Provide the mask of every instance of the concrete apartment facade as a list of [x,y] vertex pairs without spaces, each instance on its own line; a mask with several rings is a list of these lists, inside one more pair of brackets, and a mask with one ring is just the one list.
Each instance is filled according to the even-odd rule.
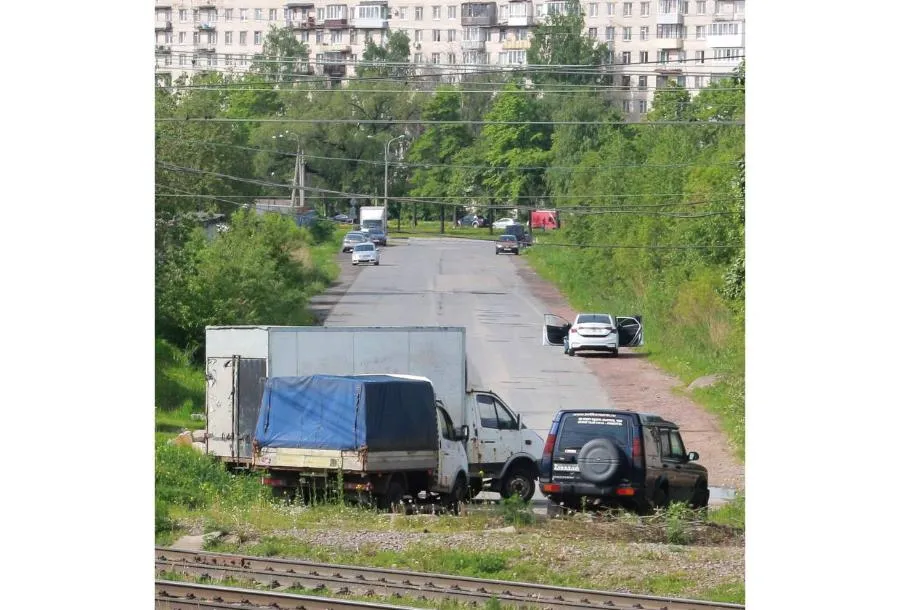
[[[410,60],[424,71],[453,73],[524,65],[533,27],[551,15],[567,11],[567,1],[503,0],[496,2],[449,2],[445,0],[354,0],[341,4],[328,0],[289,2],[270,0],[155,0],[156,70],[160,83],[186,73],[212,70],[241,72],[249,68],[253,55],[262,51],[264,38],[271,26],[288,27],[310,48],[309,74],[329,75],[337,80],[354,74],[354,62],[361,60],[367,38],[380,45],[393,30],[405,31],[410,39]],[[730,74],[739,63],[745,47],[745,0],[643,0],[599,2],[587,0],[581,4],[585,17],[585,34],[610,46],[614,54],[614,84],[624,112],[637,118],[648,111],[656,87],[671,79],[695,93],[714,79]]]

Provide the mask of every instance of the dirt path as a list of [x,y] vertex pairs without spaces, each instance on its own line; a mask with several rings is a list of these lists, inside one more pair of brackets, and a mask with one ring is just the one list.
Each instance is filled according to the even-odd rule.
[[[617,408],[654,413],[679,424],[687,449],[700,453],[700,461],[709,471],[711,486],[744,489],[744,466],[734,456],[715,416],[688,398],[674,393],[675,388],[683,388],[684,384],[679,379],[666,373],[651,363],[641,354],[623,348],[618,358],[591,355],[583,357],[588,367],[599,379]],[[577,315],[556,287],[539,276],[522,257],[514,257],[518,273],[533,295],[544,303],[547,312],[572,320]],[[560,347],[560,358],[565,357]]]

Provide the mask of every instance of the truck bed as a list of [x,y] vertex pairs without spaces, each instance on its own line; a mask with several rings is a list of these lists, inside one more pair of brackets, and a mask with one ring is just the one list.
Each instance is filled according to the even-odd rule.
[[361,474],[391,471],[421,471],[438,468],[438,451],[383,451],[371,452],[364,450],[358,451],[291,448],[263,448],[254,461],[254,465],[263,468],[303,471],[338,471]]

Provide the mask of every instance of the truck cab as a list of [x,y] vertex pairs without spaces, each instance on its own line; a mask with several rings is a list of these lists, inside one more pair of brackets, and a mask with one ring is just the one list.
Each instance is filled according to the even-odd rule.
[[472,422],[472,432],[468,444],[470,464],[470,487],[474,496],[484,488],[500,493],[503,498],[518,495],[527,501],[533,496],[543,447],[543,439],[534,431],[527,428],[519,415],[515,413],[495,393],[488,391],[470,391],[467,400],[467,421]]

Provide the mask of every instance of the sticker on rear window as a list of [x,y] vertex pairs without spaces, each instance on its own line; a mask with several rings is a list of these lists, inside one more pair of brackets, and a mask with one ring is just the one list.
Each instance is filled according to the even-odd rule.
[[577,424],[599,425],[622,426],[624,425],[624,421],[615,417],[607,416],[577,416]]

